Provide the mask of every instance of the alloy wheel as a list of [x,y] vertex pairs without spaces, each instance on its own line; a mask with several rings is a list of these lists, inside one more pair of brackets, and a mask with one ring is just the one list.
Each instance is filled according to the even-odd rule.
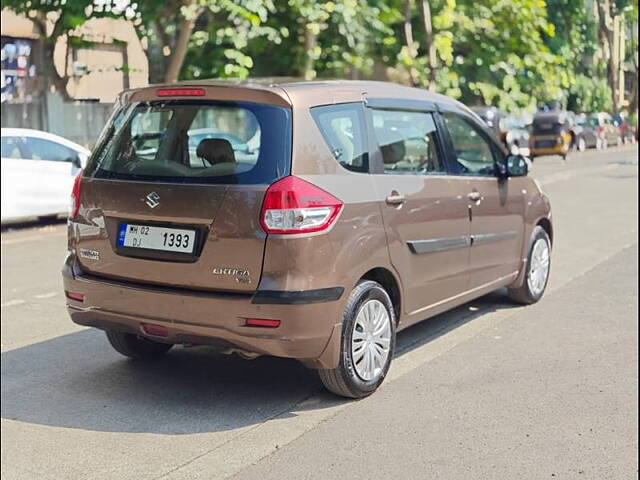
[[546,285],[549,272],[550,262],[550,250],[548,242],[544,238],[539,238],[535,243],[532,250],[530,264],[527,281],[530,290],[533,295],[537,297],[544,291]]
[[391,341],[391,321],[389,313],[381,301],[373,299],[363,303],[355,319],[352,335],[351,346],[353,365],[358,376],[365,381],[375,381],[383,372],[389,356]]

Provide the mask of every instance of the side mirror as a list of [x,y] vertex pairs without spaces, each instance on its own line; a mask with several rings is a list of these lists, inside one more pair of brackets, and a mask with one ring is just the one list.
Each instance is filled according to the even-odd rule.
[[505,159],[505,160],[497,164],[497,170],[498,176],[502,178],[526,176],[528,173],[529,165],[525,157],[520,154],[510,154]]

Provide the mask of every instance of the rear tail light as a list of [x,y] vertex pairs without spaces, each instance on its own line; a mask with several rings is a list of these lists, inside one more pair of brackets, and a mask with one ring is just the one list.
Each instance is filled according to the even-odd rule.
[[248,318],[246,320],[245,326],[255,327],[272,328],[276,328],[280,326],[281,320],[268,319]]
[[67,298],[80,302],[84,302],[84,294],[82,293],[75,292],[65,291]]
[[81,183],[83,172],[81,169],[76,176],[74,180],[73,186],[71,194],[69,213],[69,219],[74,219],[77,215],[79,210],[80,204],[80,195]]
[[162,97],[185,96],[205,96],[205,90],[201,88],[165,88],[163,89],[158,89],[156,92],[157,96]]
[[261,213],[261,224],[266,233],[273,234],[291,234],[317,232],[328,229],[335,221],[343,207],[343,202],[320,188],[306,181],[294,176],[288,176],[272,184],[266,191]]
[[161,337],[165,337],[165,338],[169,336],[169,331],[167,327],[159,325],[149,324],[142,324],[142,329],[145,334],[152,336]]

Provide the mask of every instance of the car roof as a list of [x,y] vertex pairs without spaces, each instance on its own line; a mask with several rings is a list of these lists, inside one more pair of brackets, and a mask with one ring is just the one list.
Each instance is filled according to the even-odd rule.
[[568,116],[567,112],[563,111],[551,111],[547,112],[537,112],[534,116],[534,120],[543,120],[552,121],[567,120]]
[[89,155],[90,151],[84,147],[61,136],[40,130],[21,128],[0,128],[0,136],[4,137],[13,136],[22,136],[39,138],[55,142],[72,149],[79,153]]
[[209,80],[191,80],[168,85],[152,85],[138,89],[128,91],[124,93],[129,99],[133,95],[138,98],[149,99],[149,93],[159,88],[174,88],[182,86],[197,87],[211,87],[225,89],[229,89],[229,93],[252,92],[258,97],[261,93],[263,98],[278,97],[279,102],[290,106],[305,105],[322,105],[358,101],[366,97],[377,98],[417,99],[461,108],[469,112],[468,108],[459,102],[449,97],[419,88],[409,87],[389,82],[352,80],[326,80],[304,81],[298,79],[286,77],[251,79],[246,81],[213,79]]

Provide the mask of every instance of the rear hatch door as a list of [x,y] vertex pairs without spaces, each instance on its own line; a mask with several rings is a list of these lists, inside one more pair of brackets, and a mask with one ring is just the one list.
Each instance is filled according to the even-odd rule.
[[203,290],[252,291],[256,289],[261,274],[266,236],[259,221],[263,198],[268,185],[290,172],[290,108],[246,102],[172,100],[137,102],[122,108],[104,134],[89,162],[80,187],[80,209],[72,225],[72,244],[83,272],[97,276],[134,283]]

